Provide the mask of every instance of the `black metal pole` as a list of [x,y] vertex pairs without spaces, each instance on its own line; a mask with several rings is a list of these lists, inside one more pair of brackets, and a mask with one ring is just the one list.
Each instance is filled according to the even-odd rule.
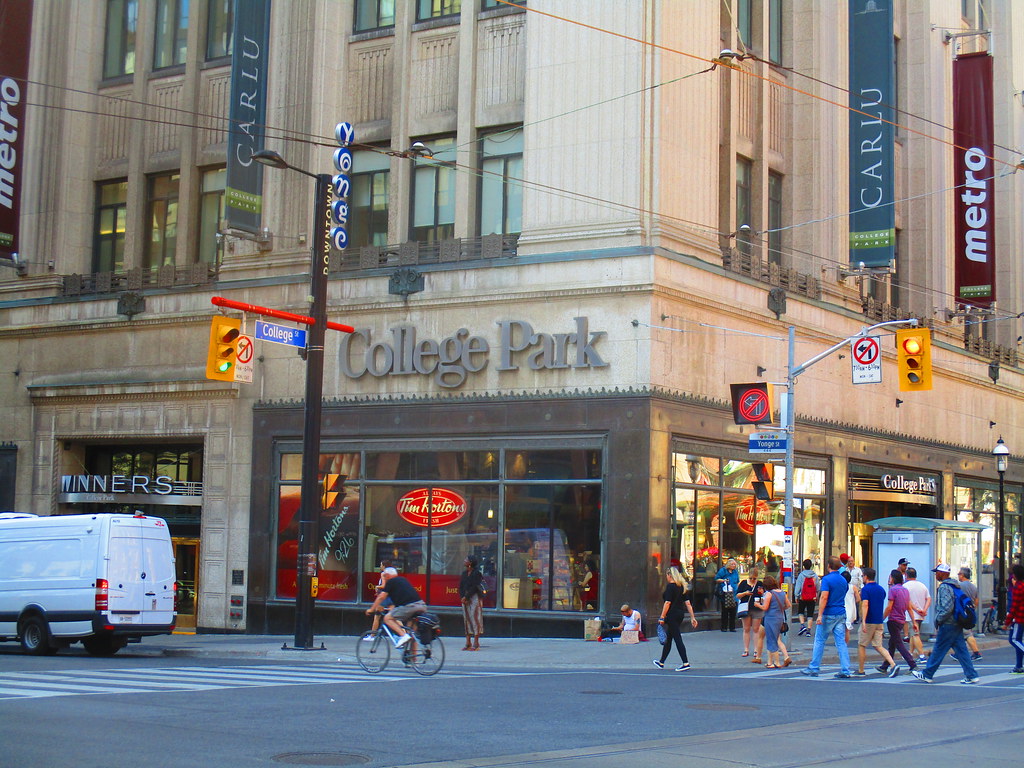
[[297,563],[296,568],[296,604],[294,649],[313,649],[313,612],[315,601],[312,590],[313,580],[316,574],[318,527],[321,508],[319,470],[325,336],[327,315],[326,297],[330,247],[330,224],[331,178],[328,174],[316,174],[316,183],[311,261],[310,314],[314,321],[308,332],[306,351],[306,378],[303,433]]
[[1004,543],[1004,521],[1005,517],[1004,494],[1004,469],[998,472],[999,478],[999,501],[997,530],[998,542],[997,550],[999,563],[998,574],[997,605],[997,612],[1000,626],[1006,618],[1007,600],[1006,575]]

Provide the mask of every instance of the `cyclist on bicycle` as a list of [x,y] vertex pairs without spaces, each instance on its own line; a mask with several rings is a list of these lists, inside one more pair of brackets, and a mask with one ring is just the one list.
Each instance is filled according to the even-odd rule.
[[396,568],[388,567],[381,572],[384,583],[375,600],[365,614],[370,615],[379,609],[386,599],[390,598],[393,604],[384,615],[384,621],[399,637],[395,647],[402,647],[412,639],[412,635],[403,624],[415,616],[425,612],[427,607],[417,591],[408,580],[398,574]]

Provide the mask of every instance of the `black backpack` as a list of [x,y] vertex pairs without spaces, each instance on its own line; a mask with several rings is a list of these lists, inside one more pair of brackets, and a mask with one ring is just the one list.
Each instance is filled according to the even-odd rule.
[[430,613],[423,613],[416,617],[416,633],[418,640],[422,643],[430,643],[441,634],[440,620],[437,615]]

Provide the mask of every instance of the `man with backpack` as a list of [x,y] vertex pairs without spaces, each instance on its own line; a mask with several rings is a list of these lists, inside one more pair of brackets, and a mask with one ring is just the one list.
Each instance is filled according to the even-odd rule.
[[933,677],[950,648],[963,669],[964,677],[960,682],[966,685],[978,683],[979,676],[974,667],[964,637],[964,628],[975,625],[977,617],[970,599],[961,589],[958,581],[950,577],[951,571],[949,564],[940,563],[932,570],[940,582],[936,590],[935,601],[935,621],[937,630],[933,650],[923,671],[916,669],[911,671],[914,677],[927,683],[933,682]]
[[820,580],[818,576],[812,569],[812,562],[809,558],[802,561],[803,571],[798,575],[795,587],[795,591],[798,598],[798,616],[801,626],[798,632],[798,636],[810,636],[810,623],[814,618],[814,612]]

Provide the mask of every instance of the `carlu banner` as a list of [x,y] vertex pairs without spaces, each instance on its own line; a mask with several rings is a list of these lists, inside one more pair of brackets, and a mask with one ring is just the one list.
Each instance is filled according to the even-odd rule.
[[895,76],[892,0],[849,0],[849,25],[850,155],[850,199],[849,242],[850,264],[871,267],[887,266],[895,257],[894,165]]
[[264,148],[269,62],[270,0],[234,0],[231,82],[225,203],[225,215],[228,227],[251,233],[259,233],[261,223],[263,166],[252,159],[254,153]]

